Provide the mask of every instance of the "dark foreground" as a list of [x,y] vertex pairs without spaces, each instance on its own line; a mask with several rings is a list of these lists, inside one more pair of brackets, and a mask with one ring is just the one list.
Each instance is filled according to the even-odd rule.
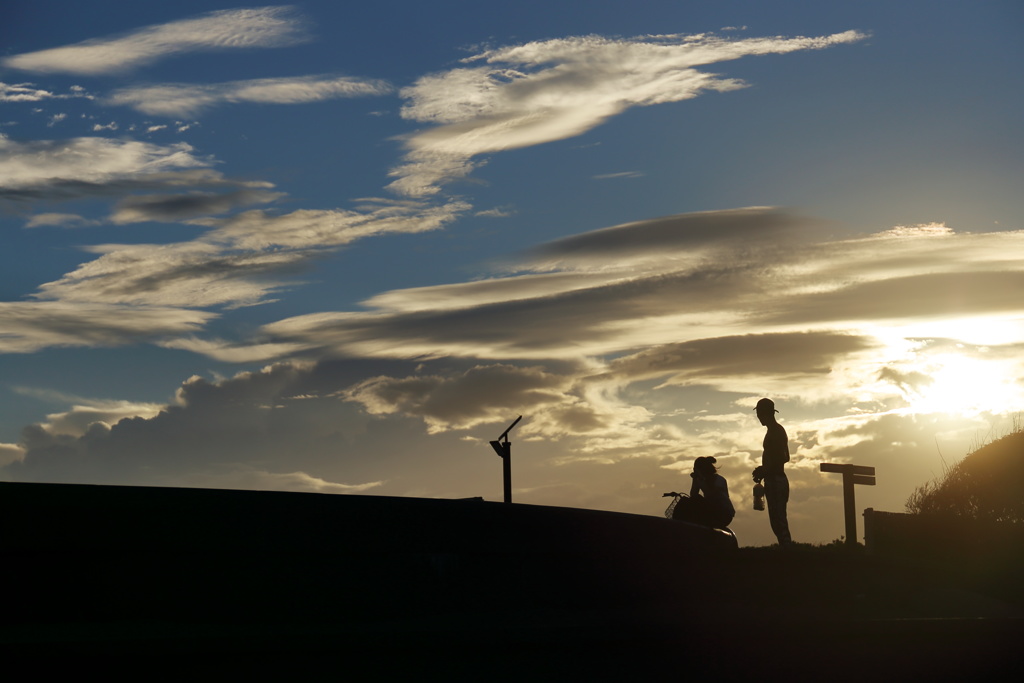
[[0,617],[0,652],[7,661],[29,660],[37,663],[111,661],[148,671],[176,669],[237,675],[251,673],[308,677],[358,675],[360,679],[389,679],[398,675],[475,680],[633,679],[639,674],[708,675],[719,679],[864,680],[954,680],[991,674],[1007,679],[1024,667],[1019,593],[935,563],[874,557],[840,548],[730,549],[730,538],[656,517],[485,502],[201,490],[0,483],[0,527],[5,590]]

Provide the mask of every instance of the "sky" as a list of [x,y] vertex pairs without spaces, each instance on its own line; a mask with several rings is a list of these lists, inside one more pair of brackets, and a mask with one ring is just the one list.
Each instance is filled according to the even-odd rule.
[[487,443],[523,414],[511,435],[514,502],[661,515],[666,491],[688,490],[693,459],[714,455],[739,513],[732,525],[742,546],[773,543],[766,513],[752,510],[750,471],[760,461],[763,431],[752,410],[759,397],[772,397],[791,442],[789,523],[796,541],[826,543],[843,535],[841,477],[818,471],[823,461],[874,466],[878,485],[856,487],[857,506],[901,512],[908,496],[978,444],[1008,431],[1024,409],[1024,205],[1022,201],[1024,9],[1011,0],[825,3],[788,1],[515,2],[399,1],[242,6],[226,2],[8,0],[0,12],[0,452],[0,480],[199,487],[502,500],[501,462]]

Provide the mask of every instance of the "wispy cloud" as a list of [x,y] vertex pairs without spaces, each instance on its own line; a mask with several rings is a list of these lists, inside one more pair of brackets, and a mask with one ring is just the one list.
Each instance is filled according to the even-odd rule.
[[408,151],[402,164],[392,170],[391,190],[408,196],[434,195],[443,184],[467,175],[480,163],[474,157],[499,151],[535,145],[580,135],[629,108],[686,100],[706,92],[736,90],[745,83],[703,72],[695,68],[751,55],[778,54],[855,42],[866,37],[860,32],[850,31],[822,37],[730,39],[709,35],[669,35],[618,40],[596,36],[556,39],[485,51],[462,61],[468,65],[481,62],[485,65],[461,67],[424,77],[400,92],[407,101],[401,112],[404,118],[437,126],[412,134],[404,141]]
[[132,196],[119,201],[110,217],[111,223],[120,224],[148,221],[161,221],[172,222],[225,213],[240,207],[269,203],[284,197],[284,193],[253,189],[243,188],[222,193],[194,192],[185,194]]
[[40,73],[66,73],[93,75],[130,70],[176,54],[197,51],[278,47],[291,45],[308,40],[305,28],[294,9],[287,6],[215,11],[198,17],[142,28],[119,36],[85,41],[77,44],[5,57],[0,62],[4,67]]
[[0,102],[36,102],[46,100],[59,100],[76,98],[93,99],[81,86],[72,86],[69,93],[59,93],[39,88],[30,83],[7,84],[0,81]]
[[238,252],[205,242],[197,241],[164,245],[100,245],[87,248],[89,252],[102,254],[99,258],[86,262],[60,279],[40,286],[36,298],[79,304],[101,303],[115,305],[203,308],[214,306],[238,307],[262,302],[267,294],[285,286],[284,282],[273,277],[275,273],[294,268],[308,259],[309,255],[301,252]]
[[392,92],[392,87],[384,81],[325,75],[288,78],[266,78],[214,84],[163,84],[126,88],[115,91],[107,99],[108,104],[130,106],[141,112],[152,115],[176,117],[181,116],[195,116],[207,108],[226,103],[299,104],[334,99],[381,95]]
[[[257,209],[222,219],[206,218],[198,222],[212,229],[193,241],[167,244],[95,245],[83,249],[99,256],[82,264],[59,279],[40,286],[34,298],[69,303],[203,308],[218,306],[233,308],[263,303],[271,293],[298,284],[290,278],[327,251],[363,239],[384,234],[420,232],[442,228],[469,207],[459,202],[430,207],[415,203],[383,202],[376,205],[367,204],[362,211],[329,210],[325,211],[300,210],[284,215],[273,215]],[[153,220],[171,214],[190,215],[201,206],[208,212],[217,208],[227,209],[241,200],[236,196],[211,197],[186,195],[168,200],[147,198],[134,199],[121,209],[122,219]],[[175,345],[219,357],[267,357],[269,348],[281,352],[303,347],[300,343],[253,347],[248,344],[232,348],[194,342]]]
[[593,178],[597,180],[615,179],[624,178],[636,178],[643,177],[645,174],[639,171],[626,171],[622,172],[594,175]]
[[205,181],[223,182],[215,172],[189,173],[189,169],[202,169],[211,166],[212,160],[197,156],[190,144],[180,143],[164,146],[135,141],[95,137],[83,137],[66,140],[46,140],[18,142],[0,134],[0,198],[23,199],[63,198],[93,194],[120,193],[127,188],[164,187],[185,185]]
[[193,335],[215,316],[211,313],[170,307],[125,306],[86,302],[33,301],[29,302],[0,302],[0,326],[3,330],[0,340],[0,353],[30,353],[49,347],[118,346],[144,340],[153,340],[165,336]]
[[58,213],[40,213],[31,217],[26,224],[25,228],[48,227],[61,227],[70,228],[97,225],[98,221],[87,219],[76,214]]
[[[402,358],[456,356],[497,359],[592,358],[654,346],[721,338],[737,339],[721,348],[758,347],[753,338],[736,335],[814,332],[820,336],[791,338],[791,342],[854,352],[863,342],[843,334],[866,325],[960,315],[1004,314],[1021,309],[1012,293],[1020,289],[1024,272],[1010,256],[1024,247],[1024,233],[955,234],[920,232],[911,236],[887,233],[851,240],[817,242],[807,239],[815,221],[770,209],[749,209],[677,216],[613,227],[553,242],[530,251],[517,266],[525,272],[471,282],[382,293],[363,303],[372,310],[316,314],[279,321],[264,328],[273,340],[305,343],[347,354]],[[711,350],[691,345],[684,354],[694,360]],[[769,354],[771,337],[764,339],[760,358]],[[934,273],[937,262],[946,273]],[[812,362],[807,371],[824,365]]]
[[285,214],[271,214],[258,210],[249,211],[224,219],[208,219],[200,223],[214,228],[205,239],[212,242],[225,244],[237,249],[260,250],[279,247],[296,249],[340,246],[375,235],[403,233],[410,234],[440,229],[471,208],[469,204],[459,201],[436,205],[423,204],[418,202],[398,202],[383,200],[365,200],[356,210],[315,210],[303,209]]

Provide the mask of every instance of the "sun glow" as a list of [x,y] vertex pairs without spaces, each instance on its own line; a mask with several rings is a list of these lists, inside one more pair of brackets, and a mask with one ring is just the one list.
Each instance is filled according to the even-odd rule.
[[1015,379],[1015,374],[1002,363],[953,354],[944,354],[931,359],[921,371],[931,379],[907,393],[910,411],[917,413],[939,413],[971,415],[983,412],[1000,413],[1019,411],[1024,403],[1024,393]]

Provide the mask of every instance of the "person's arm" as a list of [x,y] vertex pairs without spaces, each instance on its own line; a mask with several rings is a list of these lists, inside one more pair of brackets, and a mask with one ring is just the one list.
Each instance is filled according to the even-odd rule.
[[700,489],[700,484],[698,478],[695,474],[691,474],[692,482],[690,491],[689,496],[692,498],[696,497]]

